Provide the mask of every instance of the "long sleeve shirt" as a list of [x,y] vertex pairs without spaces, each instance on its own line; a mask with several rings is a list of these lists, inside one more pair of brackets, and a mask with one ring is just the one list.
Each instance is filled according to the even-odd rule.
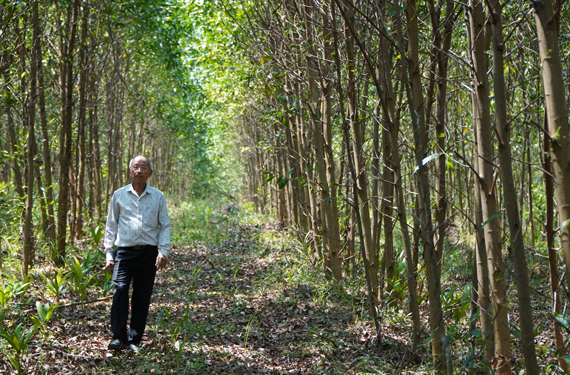
[[142,245],[149,245],[158,246],[160,253],[166,257],[171,248],[170,237],[171,224],[168,215],[165,197],[163,193],[157,189],[147,185],[144,192],[139,197],[130,184],[114,192],[110,203],[105,232],[104,244],[107,260],[114,260],[113,246],[128,247]]

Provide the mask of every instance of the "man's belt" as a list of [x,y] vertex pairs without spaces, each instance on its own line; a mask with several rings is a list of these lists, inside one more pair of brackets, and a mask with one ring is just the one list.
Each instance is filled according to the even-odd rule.
[[157,246],[155,245],[137,245],[133,246],[128,246],[120,247],[125,249],[140,250],[148,250],[157,248]]

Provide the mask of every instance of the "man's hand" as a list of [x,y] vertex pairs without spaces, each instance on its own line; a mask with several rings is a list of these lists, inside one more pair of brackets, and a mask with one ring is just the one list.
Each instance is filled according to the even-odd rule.
[[163,255],[160,253],[159,253],[156,260],[156,264],[157,270],[159,270],[163,268],[167,265],[167,258]]
[[114,273],[113,272],[114,266],[114,261],[112,260],[108,260],[105,265],[104,268],[110,274]]

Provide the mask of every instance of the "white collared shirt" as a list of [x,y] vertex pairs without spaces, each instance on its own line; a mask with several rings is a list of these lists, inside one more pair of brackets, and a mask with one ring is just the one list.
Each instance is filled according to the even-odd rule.
[[136,193],[130,184],[114,192],[111,200],[106,224],[104,244],[107,260],[114,260],[113,246],[124,247],[143,245],[158,246],[160,253],[166,257],[171,247],[170,240],[170,231],[171,225],[168,215],[165,197],[163,193],[157,189],[147,185],[140,197]]

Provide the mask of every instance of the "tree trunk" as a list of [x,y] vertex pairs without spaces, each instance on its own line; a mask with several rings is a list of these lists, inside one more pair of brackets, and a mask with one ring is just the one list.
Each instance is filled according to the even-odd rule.
[[[12,160],[12,167],[14,174],[14,181],[17,195],[20,199],[24,199],[25,194],[23,184],[22,170],[18,154],[18,143],[12,110],[12,103],[13,98],[10,91],[7,91],[5,98],[6,104],[5,102],[6,110],[8,135],[10,146],[10,157]],[[4,71],[4,78],[6,87],[9,87],[11,83],[11,74],[6,68]]]
[[62,52],[63,68],[61,73],[65,78],[65,86],[61,88],[65,92],[63,107],[62,126],[60,140],[60,170],[58,212],[57,237],[57,252],[54,260],[57,264],[61,264],[66,253],[67,218],[69,201],[69,171],[72,160],[72,132],[73,88],[73,58],[75,46],[76,30],[77,21],[79,10],[79,0],[75,0],[69,11],[71,14],[67,17],[70,22],[69,29],[69,43],[64,43]]
[[103,201],[102,203],[103,189],[104,184],[101,173],[101,155],[99,138],[98,115],[98,85],[96,80],[93,85],[92,94],[93,103],[92,111],[90,114],[89,126],[93,144],[92,146],[93,154],[90,159],[93,161],[92,168],[94,188],[93,186],[94,199],[94,203],[97,210],[97,219],[100,220],[103,214],[102,209]]
[[[435,119],[435,152],[441,154],[435,161],[435,189],[436,193],[435,232],[434,242],[436,247],[437,263],[439,273],[441,273],[441,269],[446,227],[445,223],[446,219],[447,202],[446,185],[446,164],[447,160],[445,146],[447,138],[446,129],[446,116],[448,69],[448,54],[450,47],[454,21],[454,5],[452,1],[448,0],[446,3],[446,13],[450,13],[445,18],[443,25],[444,29],[443,37],[440,32],[441,5],[438,4],[436,9],[433,0],[429,0],[429,5],[434,41],[432,51],[435,57],[437,76],[437,85]],[[427,117],[432,115],[428,112]]]
[[[30,65],[30,91],[28,111],[28,141],[27,164],[27,192],[23,233],[23,248],[22,271],[21,269],[22,278],[27,277],[29,268],[32,266],[32,252],[34,241],[32,228],[33,208],[33,202],[34,173],[35,167],[34,163],[35,139],[35,109],[37,78],[37,45],[40,41],[39,36],[39,28],[35,26],[39,24],[38,9],[38,0],[33,2],[33,30],[32,45]],[[22,52],[21,57],[22,66],[25,67]],[[21,113],[24,117],[25,112]],[[24,92],[24,85],[22,89]]]
[[508,303],[506,293],[505,269],[502,259],[502,234],[500,217],[500,209],[497,203],[494,174],[494,167],[492,163],[494,158],[490,111],[489,104],[489,86],[486,71],[487,67],[485,51],[485,43],[483,25],[484,21],[483,17],[482,4],[479,0],[470,0],[470,6],[469,21],[472,51],[471,50],[472,65],[472,86],[475,93],[474,116],[474,124],[477,141],[477,159],[483,220],[487,261],[490,275],[491,298],[494,319],[493,324],[494,330],[495,356],[493,366],[497,374],[511,374],[511,360],[510,335],[508,317]]
[[[477,271],[477,275],[476,284],[472,287],[477,288],[478,300],[480,315],[481,335],[483,346],[483,356],[485,365],[490,367],[494,354],[493,327],[493,323],[491,313],[491,309],[489,267],[487,261],[482,208],[480,191],[481,189],[478,177],[479,173],[478,168],[478,163],[474,163],[474,167],[476,175],[474,179],[473,204],[473,208],[475,224],[474,228],[476,240],[475,247],[475,259]],[[477,156],[477,133],[473,131],[473,154]],[[476,104],[475,94],[473,94],[473,113],[476,113]]]
[[[551,148],[549,134],[545,134],[544,139],[544,161],[543,165],[544,175],[545,194],[546,206],[546,225],[545,229],[548,252],[550,277],[550,284],[552,299],[552,307],[553,313],[560,314],[562,310],[561,305],[561,301],[559,289],[559,280],[557,258],[557,252],[554,246],[554,180],[552,174],[552,160],[549,152]],[[554,328],[556,347],[556,351],[560,366],[565,372],[568,368],[568,364],[564,358],[566,352],[566,348],[564,344],[564,339],[561,330],[562,327],[558,321],[554,321]],[[546,123],[548,120],[545,113],[545,129],[549,128]]]
[[538,374],[539,370],[534,343],[533,324],[533,309],[531,303],[531,293],[529,284],[527,263],[523,239],[523,230],[518,207],[516,190],[512,171],[509,122],[507,120],[507,103],[504,77],[502,11],[502,6],[498,0],[489,0],[489,5],[491,12],[491,26],[493,38],[493,70],[495,101],[495,123],[499,140],[498,144],[499,150],[499,157],[505,207],[510,231],[510,249],[515,271],[514,275],[519,303],[521,340],[526,374]]
[[114,145],[117,131],[116,130],[115,108],[116,104],[116,86],[117,80],[114,73],[114,67],[110,66],[108,69],[112,72],[105,85],[105,93],[106,97],[105,104],[107,124],[107,151],[108,149],[107,164],[108,168],[105,196],[110,196],[117,188],[116,183],[117,185],[116,151]]
[[[43,141],[43,162],[46,188],[45,193],[45,198],[47,209],[47,222],[45,225],[46,230],[44,234],[53,247],[56,240],[56,229],[54,215],[54,197],[52,177],[52,160],[50,142],[50,138],[48,130],[47,116],[45,98],[44,69],[42,61],[42,56],[41,41],[35,45],[37,65],[37,77],[39,94],[38,99],[40,120],[41,124],[41,129]],[[34,28],[38,28],[37,32],[39,36],[41,33],[39,22],[39,18],[34,17]]]
[[[406,12],[408,19],[408,42],[409,62],[402,54],[402,70],[403,82],[410,108],[414,136],[415,156],[418,192],[418,197],[421,222],[421,236],[424,247],[424,257],[428,290],[430,318],[430,328],[432,355],[435,369],[438,374],[453,374],[450,349],[447,342],[446,330],[441,302],[441,284],[438,263],[438,259],[433,241],[434,237],[432,219],[429,186],[426,169],[423,160],[427,155],[427,130],[425,126],[425,120],[423,99],[419,66],[419,39],[416,2],[411,0],[407,2]],[[398,26],[400,51],[403,52],[403,41],[399,17],[396,22]]]
[[[568,117],[565,84],[560,57],[559,41],[557,23],[555,19],[556,15],[551,0],[539,0],[533,2],[542,71],[547,120],[547,132],[546,137],[550,137],[552,168],[554,172],[557,203],[560,227],[560,245],[566,265],[566,273],[570,275],[570,143],[570,133],[568,125]],[[567,282],[570,286],[570,277],[567,277]]]
[[343,16],[347,25],[345,28],[345,45],[348,62],[346,68],[347,73],[346,82],[347,118],[351,129],[352,141],[353,145],[352,150],[352,156],[356,173],[355,180],[359,201],[361,206],[357,208],[361,221],[363,238],[364,243],[360,245],[365,247],[367,260],[374,299],[378,301],[378,258],[377,254],[378,250],[373,244],[372,223],[370,212],[370,203],[367,168],[364,152],[364,125],[358,114],[358,93],[356,83],[356,57],[354,49],[355,32],[354,27],[354,12],[352,6],[345,1]]
[[89,17],[89,6],[86,0],[83,4],[83,15],[79,56],[81,71],[80,69],[79,90],[79,110],[77,140],[78,143],[77,148],[78,152],[75,211],[76,212],[75,231],[75,238],[79,239],[82,237],[84,218],[85,187],[84,186],[86,165],[85,135],[86,121],[86,108],[87,104],[86,95],[89,69],[87,61],[87,52]]
[[[297,164],[298,169],[296,179],[297,177],[297,188],[299,211],[298,223],[301,233],[306,234],[309,230],[309,216],[307,188],[308,175],[306,175],[307,165],[306,147],[304,146],[305,140],[305,118],[302,107],[297,112],[295,121],[296,125],[294,130],[291,135],[294,151],[298,159]],[[302,90],[298,82],[295,86],[295,92],[297,97],[301,97],[301,92]]]
[[[332,125],[330,84],[327,80],[327,74],[324,70],[321,79],[321,92],[320,109],[318,105],[318,94],[316,76],[319,69],[314,55],[307,56],[309,97],[309,101],[313,139],[315,151],[315,160],[319,177],[322,236],[323,247],[328,259],[328,263],[332,276],[337,280],[342,280],[342,264],[339,254],[341,249],[340,232],[338,221],[337,189],[335,185],[335,164],[332,146]],[[330,41],[331,28],[325,16],[323,19],[323,38]],[[309,25],[306,28],[308,41],[311,46],[314,38],[314,27]],[[323,52],[324,58],[330,58],[330,42],[324,45]]]

